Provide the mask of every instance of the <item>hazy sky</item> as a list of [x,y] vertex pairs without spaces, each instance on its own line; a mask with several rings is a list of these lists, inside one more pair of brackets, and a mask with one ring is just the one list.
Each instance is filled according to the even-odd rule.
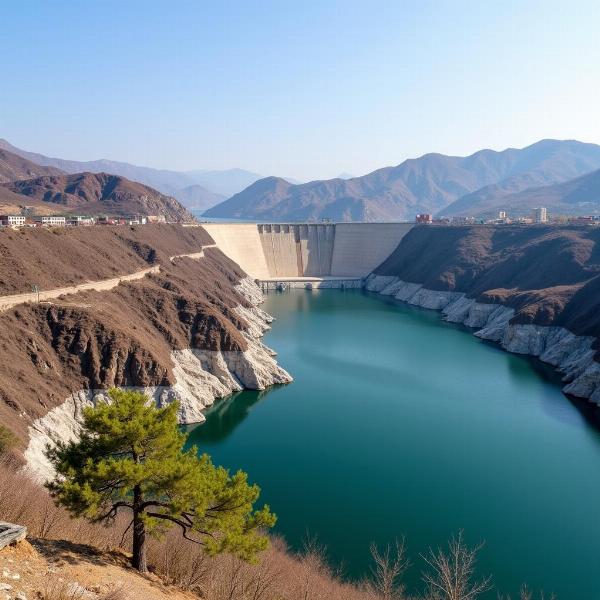
[[157,167],[180,169],[242,167],[265,175],[275,174],[305,179],[331,177],[343,172],[359,174],[431,151],[464,155],[481,148],[521,147],[544,137],[600,142],[600,3],[589,1],[373,1],[225,1],[1,0],[0,136],[23,148],[65,158],[86,160],[104,157]]

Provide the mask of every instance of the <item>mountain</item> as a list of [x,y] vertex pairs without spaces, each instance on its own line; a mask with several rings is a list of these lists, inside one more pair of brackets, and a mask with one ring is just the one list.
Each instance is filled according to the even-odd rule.
[[[531,187],[522,191],[498,197],[493,196],[483,199],[479,198],[477,204],[470,205],[469,212],[474,216],[487,217],[496,216],[499,210],[505,210],[512,216],[518,216],[529,215],[535,207],[543,206],[547,208],[550,213],[557,215],[571,215],[584,216],[594,214],[600,214],[600,169],[562,183],[538,187]],[[460,200],[446,209],[445,214],[459,214],[458,210],[463,211],[462,207],[454,208]]]
[[241,191],[256,181],[262,178],[262,175],[237,168],[225,170],[194,170],[186,173],[189,177],[193,178],[196,183],[215,193],[227,198]]
[[188,187],[195,185],[207,188],[205,200],[209,198],[208,193],[216,194],[215,202],[219,200],[218,196],[228,197],[240,191],[263,176],[241,169],[232,169],[219,171],[199,170],[187,172],[159,169],[134,165],[128,163],[103,159],[83,162],[50,157],[40,154],[26,151],[14,146],[4,139],[0,139],[0,148],[22,157],[37,165],[54,168],[70,174],[84,172],[98,173],[102,172],[120,176],[152,187],[185,203],[189,193],[184,191]]
[[178,191],[177,198],[185,207],[191,210],[204,211],[223,201],[225,196],[210,191],[200,185],[194,184]]
[[60,169],[49,167],[44,167],[18,155],[10,152],[4,149],[0,148],[0,183],[3,183],[17,180],[28,179],[46,175],[59,175],[63,173]]
[[27,180],[16,181],[2,184],[4,189],[39,202],[56,205],[56,212],[75,212],[92,215],[104,214],[119,215],[143,214],[148,215],[164,215],[168,221],[186,221],[193,220],[192,216],[178,201],[142,184],[130,181],[125,178],[105,173],[87,173],[82,173],[45,176]]
[[338,221],[358,221],[413,220],[416,213],[438,213],[460,198],[489,186],[502,183],[512,192],[519,191],[535,182],[544,183],[562,182],[600,167],[600,146],[576,141],[543,140],[523,149],[511,148],[503,151],[483,150],[466,157],[447,156],[440,154],[427,154],[419,158],[407,160],[395,167],[387,167],[363,176],[345,180],[339,178],[296,185],[291,185],[281,178],[271,177],[258,181],[236,195],[206,212],[206,216],[214,217],[288,221],[330,219]]

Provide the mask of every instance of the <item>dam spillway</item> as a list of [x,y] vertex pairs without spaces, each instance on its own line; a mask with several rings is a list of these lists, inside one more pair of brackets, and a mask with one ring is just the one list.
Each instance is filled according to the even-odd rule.
[[230,258],[236,262],[253,278],[263,281],[309,281],[314,283],[325,282],[333,283],[354,280],[361,280],[368,275],[392,253],[404,236],[414,225],[410,223],[303,223],[281,224],[231,223],[202,223],[204,227],[213,238],[218,247]]

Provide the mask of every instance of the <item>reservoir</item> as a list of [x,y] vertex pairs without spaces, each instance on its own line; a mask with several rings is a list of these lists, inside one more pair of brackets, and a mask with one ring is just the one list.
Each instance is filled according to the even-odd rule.
[[406,578],[410,591],[418,590],[422,565],[419,554],[438,546],[461,529],[470,545],[484,542],[477,565],[481,574],[493,573],[495,588],[486,598],[495,598],[498,591],[516,596],[521,583],[556,594],[559,600],[592,600],[600,598],[600,446],[596,410],[589,404],[571,401],[560,392],[560,380],[552,369],[533,359],[509,354],[471,335],[464,327],[443,322],[439,313],[409,307],[394,300],[357,291],[294,291],[268,294],[263,308],[277,319],[263,341],[278,352],[278,362],[294,376],[294,383],[261,392],[244,392],[219,402],[207,412],[207,423],[193,428],[189,440],[230,470],[243,469],[263,488],[261,497],[279,517],[275,532],[284,536],[293,549],[300,549],[307,534],[318,537],[334,566],[343,563],[345,575],[356,580],[370,573],[369,543],[384,544],[405,535],[412,564]]

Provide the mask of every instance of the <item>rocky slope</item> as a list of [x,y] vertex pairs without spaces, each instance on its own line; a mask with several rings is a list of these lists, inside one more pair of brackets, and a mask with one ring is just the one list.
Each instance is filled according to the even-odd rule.
[[[287,383],[292,379],[274,360],[273,353],[259,341],[271,318],[256,306],[263,298],[257,286],[216,248],[207,247],[202,258],[163,258],[160,271],[141,280],[120,285],[110,291],[81,293],[48,303],[22,305],[0,314],[0,420],[18,435],[29,467],[36,476],[44,477],[49,472],[43,456],[44,445],[54,436],[68,438],[77,434],[77,418],[84,406],[94,402],[111,386],[143,389],[159,403],[180,400],[180,418],[183,423],[203,421],[201,410],[215,399],[244,388],[262,389],[275,383]],[[201,228],[157,227],[155,239],[149,237],[137,253],[133,250],[129,260],[137,264],[147,257],[175,256],[191,246],[192,238],[212,241]],[[47,249],[55,265],[60,265],[62,250],[74,244],[70,231],[61,236],[62,241]],[[115,256],[122,252],[122,246],[140,244],[133,236],[127,240],[114,239]],[[86,268],[94,262],[82,260],[80,277],[90,277]],[[95,247],[90,243],[88,257],[94,257]],[[110,257],[111,249],[109,241],[103,252]],[[175,229],[185,241],[178,241]],[[202,249],[198,243],[193,251]]]
[[204,246],[214,244],[210,236],[202,227],[182,227],[177,225],[157,224],[131,227],[108,227],[45,229],[0,230],[0,295],[7,295],[31,291],[31,284],[37,284],[41,290],[45,290],[109,278],[134,272],[151,266],[168,263],[170,256],[196,252]]
[[89,215],[133,215],[137,214],[152,215],[163,215],[169,222],[193,221],[192,215],[174,198],[166,196],[147,186],[116,176],[105,173],[78,173],[71,175],[56,175],[39,177],[34,179],[15,181],[3,184],[3,186],[14,193],[29,197],[35,201],[56,205],[56,212],[73,212]]
[[502,184],[497,190],[487,189],[487,194],[505,194],[505,188],[515,192],[531,186],[562,182],[600,167],[600,146],[572,141],[544,140],[523,149],[510,149],[500,152],[485,149],[465,158],[432,154],[408,160],[397,166],[380,169],[361,177],[316,181],[294,186],[281,178],[271,177],[260,180],[231,198],[207,211],[206,216],[281,221],[318,220],[328,218],[337,221],[413,220],[416,213],[436,213],[460,198],[487,186]]
[[561,370],[567,383],[565,392],[600,403],[600,245],[600,229],[577,227],[425,227],[413,228],[403,239],[395,251],[367,280],[367,289],[425,308],[442,310],[447,320],[462,323],[476,330],[476,336],[498,342],[509,351],[537,356]]

